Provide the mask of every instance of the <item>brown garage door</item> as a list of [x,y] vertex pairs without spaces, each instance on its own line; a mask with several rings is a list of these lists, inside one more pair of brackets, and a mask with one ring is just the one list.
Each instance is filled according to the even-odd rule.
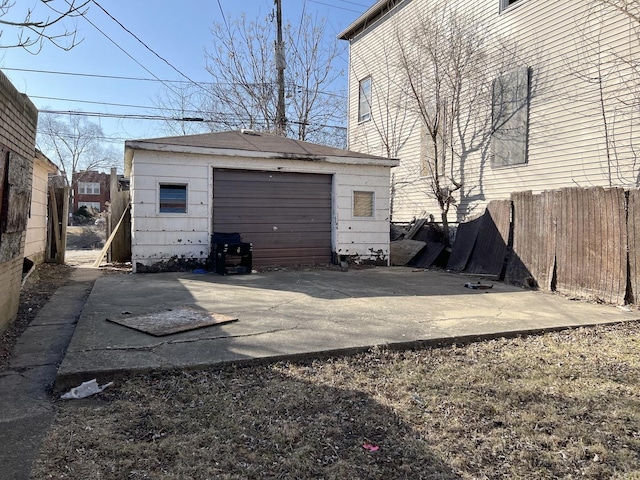
[[331,261],[331,194],[332,176],[327,175],[281,172],[251,171],[227,169],[214,169],[213,212],[213,231],[228,233],[239,232],[244,242],[253,242],[253,265],[259,266],[327,263]]

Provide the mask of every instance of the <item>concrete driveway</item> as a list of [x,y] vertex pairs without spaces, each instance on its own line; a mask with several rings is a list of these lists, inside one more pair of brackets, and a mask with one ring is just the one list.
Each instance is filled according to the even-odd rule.
[[[108,381],[125,372],[143,372],[176,368],[196,368],[228,363],[322,356],[360,351],[378,345],[401,348],[474,339],[640,319],[640,314],[615,307],[570,300],[561,296],[530,291],[499,283],[489,290],[471,290],[463,285],[478,280],[466,276],[396,267],[343,271],[330,270],[288,270],[232,276],[182,273],[106,275],[97,280],[83,310],[67,353],[58,371],[56,388],[62,390],[96,377],[101,382]],[[157,337],[108,321],[120,318],[162,312],[184,306],[237,317],[237,322]]]

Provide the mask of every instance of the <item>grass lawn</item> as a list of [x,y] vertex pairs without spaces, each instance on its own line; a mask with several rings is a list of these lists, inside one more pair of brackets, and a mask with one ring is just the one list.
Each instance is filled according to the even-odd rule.
[[501,339],[465,345],[406,352],[378,350],[356,356],[317,361],[246,367],[226,367],[208,371],[167,373],[130,378],[93,398],[59,403],[59,411],[32,473],[33,478],[122,479],[282,478],[287,479],[535,479],[558,478],[617,479],[640,478],[640,323],[574,330],[516,339]]

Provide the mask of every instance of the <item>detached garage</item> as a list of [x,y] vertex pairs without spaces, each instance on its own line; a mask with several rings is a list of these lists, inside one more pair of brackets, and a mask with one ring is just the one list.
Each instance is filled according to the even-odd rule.
[[253,244],[253,265],[257,267],[323,264],[345,260],[353,262],[387,264],[389,256],[389,202],[390,170],[398,161],[299,141],[271,134],[245,131],[127,141],[125,145],[125,176],[130,177],[132,233],[132,264],[135,272],[183,270],[205,266],[211,253],[211,237],[213,233],[239,233],[244,241]]

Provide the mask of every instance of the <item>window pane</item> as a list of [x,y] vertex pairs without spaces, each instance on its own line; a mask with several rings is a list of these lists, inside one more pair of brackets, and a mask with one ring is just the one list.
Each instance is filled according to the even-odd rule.
[[353,191],[353,217],[373,217],[374,205],[374,192]]
[[187,185],[160,185],[160,213],[186,213],[187,209]]
[[360,82],[359,95],[359,104],[358,121],[362,121],[369,120],[371,115],[371,77],[367,77]]

